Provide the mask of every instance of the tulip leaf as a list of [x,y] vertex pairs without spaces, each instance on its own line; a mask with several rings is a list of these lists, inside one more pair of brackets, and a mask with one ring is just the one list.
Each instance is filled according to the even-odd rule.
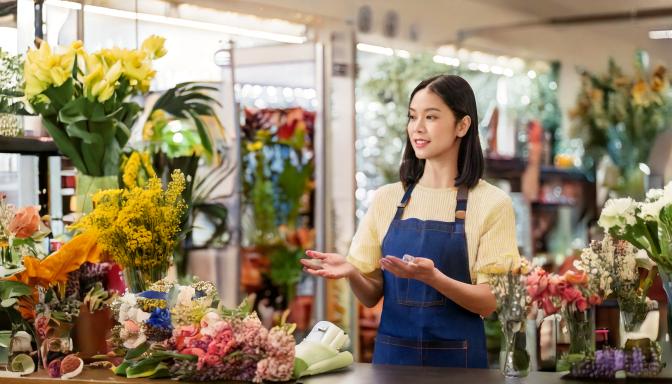
[[47,130],[61,152],[72,161],[73,165],[79,170],[86,174],[89,174],[88,169],[85,164],[80,153],[66,132],[56,124],[43,116],[42,121]]

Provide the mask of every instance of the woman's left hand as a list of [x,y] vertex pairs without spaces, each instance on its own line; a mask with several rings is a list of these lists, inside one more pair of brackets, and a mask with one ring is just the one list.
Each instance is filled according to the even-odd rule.
[[431,259],[419,257],[414,257],[412,261],[408,262],[404,262],[400,258],[392,256],[386,256],[380,260],[381,268],[391,273],[400,278],[404,278],[415,279],[430,285],[431,280],[436,276],[436,270],[434,266],[434,262]]

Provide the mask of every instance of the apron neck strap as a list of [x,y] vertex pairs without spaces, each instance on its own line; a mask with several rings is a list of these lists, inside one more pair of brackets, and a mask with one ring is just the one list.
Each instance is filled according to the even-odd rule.
[[398,204],[396,213],[394,219],[399,221],[402,217],[404,210],[407,205],[410,198],[413,190],[415,186],[415,184],[409,184],[404,194],[400,203]]
[[463,185],[458,187],[456,208],[455,215],[455,221],[459,223],[463,223],[465,219],[466,215],[467,206],[468,198],[468,188]]

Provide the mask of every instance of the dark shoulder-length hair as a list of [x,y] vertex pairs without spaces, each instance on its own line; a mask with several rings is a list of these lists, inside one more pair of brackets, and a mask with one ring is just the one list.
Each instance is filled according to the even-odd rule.
[[[454,182],[456,186],[464,185],[471,189],[476,186],[484,171],[484,159],[479,138],[477,108],[474,93],[468,82],[461,77],[453,75],[440,75],[424,80],[418,84],[410,95],[409,104],[417,92],[426,88],[441,98],[454,114],[457,123],[465,116],[470,116],[471,122],[469,130],[461,140],[458,155],[458,175]],[[405,188],[418,182],[424,172],[425,160],[417,159],[407,131],[407,140],[399,172],[401,182]]]

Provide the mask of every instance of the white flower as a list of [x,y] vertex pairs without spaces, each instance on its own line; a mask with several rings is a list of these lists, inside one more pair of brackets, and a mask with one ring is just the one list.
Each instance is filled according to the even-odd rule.
[[221,319],[219,315],[215,312],[207,312],[203,317],[200,322],[201,330],[200,328],[200,333],[204,335],[213,337],[223,329],[227,326],[227,323]]
[[662,189],[650,189],[646,194],[646,202],[654,202],[661,198],[664,194],[664,190]]
[[614,227],[622,228],[626,225],[634,225],[636,222],[635,212],[636,204],[634,200],[628,197],[628,198],[611,199],[606,202],[599,220],[598,224],[606,230],[608,230]]
[[149,319],[150,314],[141,310],[137,305],[137,298],[134,294],[126,293],[121,299],[121,304],[119,310],[119,317],[118,321],[122,323],[128,320],[133,321],[137,323],[141,323]]
[[192,299],[196,292],[194,288],[190,286],[181,286],[177,298],[177,305],[189,306],[191,303]]

